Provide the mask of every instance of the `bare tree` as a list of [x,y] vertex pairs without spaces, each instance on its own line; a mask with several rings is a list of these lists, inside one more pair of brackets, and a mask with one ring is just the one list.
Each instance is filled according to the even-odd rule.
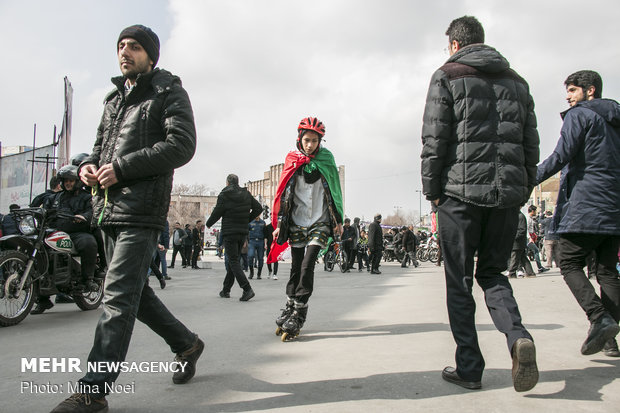
[[172,195],[192,195],[201,196],[208,195],[211,190],[205,184],[194,183],[190,185],[181,183],[173,185],[172,191]]

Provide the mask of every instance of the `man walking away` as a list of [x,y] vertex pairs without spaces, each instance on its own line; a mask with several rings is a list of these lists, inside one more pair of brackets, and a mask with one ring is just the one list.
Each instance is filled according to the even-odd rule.
[[[538,379],[534,344],[531,336],[524,326],[509,281],[500,273],[506,269],[517,227],[519,208],[527,201],[535,183],[536,167],[539,157],[539,143],[533,102],[528,85],[509,65],[508,61],[497,51],[484,43],[484,29],[475,17],[465,16],[452,21],[446,32],[450,59],[433,74],[429,87],[423,122],[422,178],[424,195],[438,207],[438,224],[446,278],[447,304],[451,330],[456,343],[456,367],[446,367],[441,375],[445,380],[469,389],[479,389],[485,363],[479,347],[475,324],[475,302],[471,292],[474,277],[484,292],[486,303],[496,328],[505,334],[513,362],[512,377],[515,391],[526,391],[534,387]],[[477,250],[478,258],[474,272],[474,255]]]
[[369,259],[371,263],[371,274],[381,274],[379,267],[383,252],[383,234],[381,226],[381,222],[382,218],[381,214],[375,214],[373,222],[369,225],[368,238],[368,248],[370,252],[370,256]]

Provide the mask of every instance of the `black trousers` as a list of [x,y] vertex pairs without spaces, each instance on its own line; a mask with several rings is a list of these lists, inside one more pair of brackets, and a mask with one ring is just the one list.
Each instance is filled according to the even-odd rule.
[[[618,261],[618,250],[620,242],[620,236],[592,234],[560,234],[560,270],[566,283],[591,322],[596,320],[607,312],[618,322],[620,318],[620,280],[616,265]],[[583,271],[588,256],[592,251],[596,251],[596,279],[600,286],[600,298],[594,288]]]
[[[521,322],[521,318],[511,286],[507,278],[500,273],[507,268],[507,263],[515,237],[518,223],[518,207],[503,209],[479,207],[445,196],[440,200],[438,219],[441,247],[444,261],[447,292],[447,306],[452,333],[457,346],[455,358],[457,373],[463,380],[480,382],[485,364],[479,346],[475,324],[475,312],[476,306],[472,293],[473,281],[474,277],[484,292],[485,300],[488,310],[497,329],[506,335],[509,352],[517,339],[524,337],[533,339]],[[477,264],[474,273],[474,254],[478,250]]]
[[286,292],[287,296],[303,303],[307,303],[313,291],[314,275],[314,270],[318,255],[321,249],[317,244],[312,246],[297,248],[291,248],[292,259],[290,277],[286,287]]
[[371,267],[371,271],[378,271],[383,251],[383,250],[378,248],[376,249],[370,249],[370,252],[369,259]]
[[510,262],[508,268],[509,276],[512,277],[516,276],[516,272],[522,267],[527,275],[535,275],[533,268],[527,256],[527,251],[525,247],[520,249],[513,249],[511,253]]
[[228,235],[224,237],[224,244],[226,260],[225,264],[227,272],[223,284],[223,292],[230,292],[235,280],[236,279],[240,287],[245,291],[251,289],[251,286],[244,273],[240,263],[240,252],[247,237],[246,235]]
[[198,257],[201,251],[201,245],[194,245],[193,250],[191,262],[192,269],[197,267],[197,263]]
[[173,250],[171,263],[170,267],[174,267],[177,253],[181,253],[180,254],[182,261],[182,265],[186,265],[185,250],[184,246],[182,244],[180,245],[173,245]]
[[185,245],[184,248],[185,261],[183,263],[184,266],[189,266],[191,265],[192,255],[192,245]]
[[69,234],[81,258],[81,267],[82,277],[84,280],[93,279],[96,267],[98,249],[96,240],[93,234],[82,232],[73,232]]

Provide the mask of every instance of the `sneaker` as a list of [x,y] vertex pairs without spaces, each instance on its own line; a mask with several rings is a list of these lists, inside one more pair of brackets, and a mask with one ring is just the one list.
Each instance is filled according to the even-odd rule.
[[52,308],[54,305],[49,298],[48,299],[44,301],[38,302],[33,310],[31,310],[30,314],[41,314],[45,311]]
[[164,275],[164,279],[167,280],[171,280],[172,278],[166,275],[165,277]]
[[538,272],[540,273],[538,274],[541,274],[545,272],[549,271],[549,269],[544,267],[540,268]]
[[606,356],[611,357],[620,357],[620,351],[618,347],[618,345],[614,337],[606,342],[604,347],[603,348],[603,352]]
[[244,291],[239,301],[248,301],[255,296],[255,295],[254,291],[250,288],[250,289]]
[[272,278],[274,280],[278,280],[278,279],[277,275],[274,274]]
[[163,278],[159,279],[160,288],[163,289],[166,287],[166,283],[165,278],[161,277]]
[[108,412],[108,404],[105,397],[99,398],[92,398],[89,394],[79,393],[75,393],[55,407],[50,413],[77,413],[104,412]]
[[258,275],[257,278],[257,280],[261,280],[262,279],[260,275]]
[[229,292],[221,291],[220,290],[219,296],[222,298],[230,298],[230,294]]
[[518,279],[519,278],[523,278],[525,274],[523,271],[517,271],[516,275]]
[[182,353],[178,353],[175,358],[175,361],[181,363],[186,362],[184,370],[180,369],[174,373],[172,379],[174,384],[183,384],[188,382],[195,374],[197,361],[204,350],[204,342],[196,336],[196,340],[191,348]]
[[513,364],[512,369],[512,376],[514,389],[518,392],[521,392],[530,390],[538,383],[539,373],[537,367],[535,346],[532,340],[525,338],[519,338],[513,346],[512,353]]
[[620,331],[620,327],[616,321],[606,312],[603,316],[591,323],[587,338],[581,348],[581,353],[584,355],[591,355],[597,353],[603,349],[607,341],[614,338]]

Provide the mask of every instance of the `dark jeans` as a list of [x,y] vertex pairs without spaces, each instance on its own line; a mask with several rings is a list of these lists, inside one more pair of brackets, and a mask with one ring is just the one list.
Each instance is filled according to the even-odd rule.
[[264,260],[265,249],[264,248],[264,239],[250,239],[248,245],[248,253],[249,265],[253,273],[254,264],[257,263],[257,267],[260,273],[262,269]]
[[224,237],[225,258],[228,260],[225,264],[227,272],[223,284],[223,292],[229,293],[236,279],[240,287],[245,291],[251,289],[251,286],[244,273],[240,263],[240,251],[246,239],[246,235],[238,235],[228,235]]
[[[481,207],[465,203],[449,197],[443,197],[439,205],[438,219],[441,247],[444,259],[447,293],[447,304],[452,334],[457,345],[456,360],[457,375],[467,381],[480,381],[485,365],[479,346],[475,324],[475,312],[476,306],[472,293],[473,281],[474,277],[484,292],[485,300],[488,310],[497,329],[506,335],[509,352],[517,339],[524,337],[533,339],[521,322],[521,318],[511,286],[507,278],[500,273],[506,269],[518,225],[518,207],[503,209]],[[474,273],[474,254],[478,250],[477,264]]]
[[352,268],[355,261],[356,255],[356,248],[352,241],[346,241],[344,242],[343,243],[343,248],[347,258],[346,267],[348,269]]
[[181,254],[180,255],[182,260],[182,265],[186,265],[186,259],[184,250],[185,250],[183,245],[173,245],[173,250],[171,263],[171,267],[174,267],[176,258],[177,252]]
[[540,254],[538,246],[534,243],[533,242],[529,242],[527,246],[527,249],[533,253],[535,261],[539,270],[543,269],[540,258]]
[[197,266],[198,257],[201,251],[202,247],[201,245],[194,245],[192,254],[191,263],[192,268],[196,268]]
[[[607,312],[618,322],[620,318],[620,280],[616,265],[618,261],[618,250],[620,242],[620,236],[589,234],[561,234],[560,239],[560,269],[566,283],[591,322],[596,320]],[[584,273],[583,269],[586,264],[586,258],[592,251],[596,251],[596,277],[600,287],[600,298],[596,293],[595,289]]]
[[314,271],[317,258],[322,247],[316,245],[298,248],[291,248],[292,259],[290,277],[286,287],[286,292],[287,296],[303,303],[307,303],[313,291]]
[[[96,328],[93,346],[88,357],[88,362],[120,362],[125,360],[136,318],[164,339],[174,353],[181,353],[191,348],[197,336],[175,318],[154,293],[147,283],[147,272],[156,248],[159,230],[155,229],[134,227],[110,227],[104,229],[104,241],[108,266],[104,290],[103,311]],[[80,382],[99,386],[100,393],[104,391],[104,383],[113,383],[118,378],[119,372],[87,372]]]
[[531,264],[527,256],[525,247],[520,249],[513,249],[511,253],[510,262],[508,267],[509,277],[515,277],[517,270],[523,268],[527,275],[535,275]]
[[369,257],[365,249],[363,250],[358,249],[357,252],[358,269],[369,268],[370,264],[369,261]]
[[160,265],[161,267],[161,272],[163,276],[163,277],[167,277],[167,269],[166,254],[167,250],[161,250],[157,249],[155,258],[155,262],[159,268]]
[[192,246],[191,244],[189,245],[185,245],[184,248],[185,257],[185,261],[182,265],[189,266],[191,265],[192,255]]

